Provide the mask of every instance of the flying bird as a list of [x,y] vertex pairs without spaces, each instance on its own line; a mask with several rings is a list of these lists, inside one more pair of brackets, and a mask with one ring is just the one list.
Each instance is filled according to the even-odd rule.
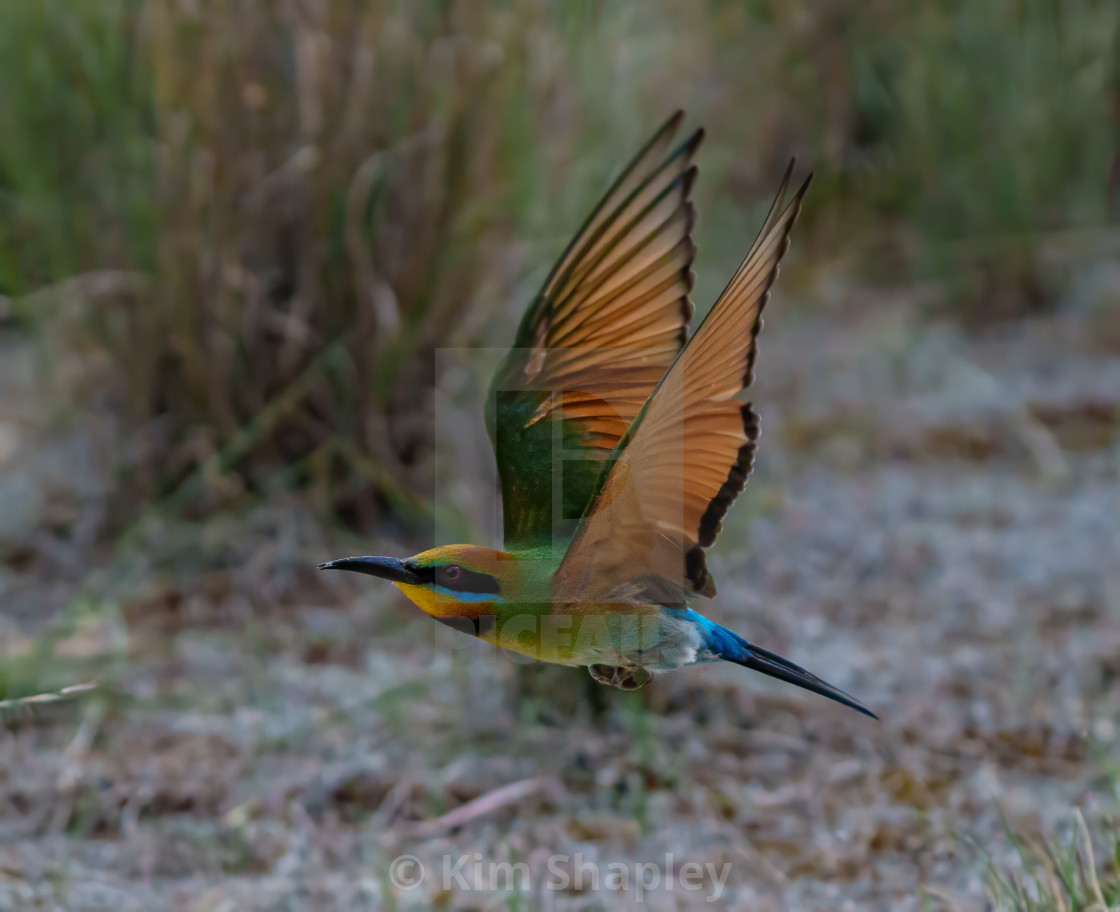
[[493,379],[487,409],[487,428],[495,450],[502,494],[504,551],[470,544],[448,544],[409,557],[359,556],[325,562],[319,568],[358,571],[393,582],[430,617],[503,648],[543,661],[587,667],[595,681],[623,689],[642,687],[654,674],[698,663],[728,661],[812,691],[873,717],[865,706],[810,672],[705,617],[692,606],[716,593],[704,553],[716,540],[724,516],[748,480],[759,436],[759,420],[748,399],[762,314],[812,175],[786,201],[794,168],[792,160],[759,234],[721,295],[690,339],[694,209],[690,200],[702,130],[673,145],[684,114],[677,112],[662,126],[615,181],[561,256],[522,319],[514,344]]

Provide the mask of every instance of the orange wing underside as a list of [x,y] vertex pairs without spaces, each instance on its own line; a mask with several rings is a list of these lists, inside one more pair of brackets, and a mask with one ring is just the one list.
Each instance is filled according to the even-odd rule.
[[583,600],[611,593],[635,578],[659,576],[679,584],[682,602],[687,591],[714,595],[714,584],[707,571],[703,550],[714,542],[727,509],[742,490],[751,471],[758,434],[758,416],[739,397],[750,384],[761,317],[808,180],[784,209],[781,203],[790,177],[789,172],[756,242],[706,320],[650,398],[576,536],[558,574],[558,582],[571,597]]
[[576,423],[584,444],[600,451],[602,458],[613,449],[683,345],[692,309],[689,297],[695,248],[689,236],[695,215],[689,197],[696,171],[690,161],[703,135],[698,132],[670,155],[669,147],[680,120],[677,115],[661,130],[602,202],[553,271],[541,294],[548,307],[533,339],[535,352],[526,361],[522,388],[554,391],[533,413],[529,424],[556,419]]
[[683,118],[679,113],[668,120],[618,178],[560,258],[520,325],[516,342],[491,385],[495,409],[488,421],[502,483],[503,519],[507,548],[535,547],[545,542],[567,542],[597,489],[601,466],[618,444],[685,343],[691,314],[694,209],[689,199],[696,172],[692,160],[703,135],[698,131],[677,146],[674,138]]

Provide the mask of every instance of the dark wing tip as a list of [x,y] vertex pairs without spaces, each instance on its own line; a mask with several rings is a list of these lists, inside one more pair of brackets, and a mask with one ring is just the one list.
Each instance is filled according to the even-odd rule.
[[783,176],[782,184],[783,188],[787,185],[791,178],[796,165],[796,156],[791,156],[785,172]]
[[676,109],[669,117],[658,130],[654,135],[654,138],[647,144],[646,149],[650,147],[664,136],[671,136],[677,132],[685,116],[684,109]]
[[[692,165],[681,175],[681,183],[682,195],[687,199],[695,183],[698,173],[698,166]],[[694,226],[690,219],[689,230]],[[689,203],[690,210],[692,204]]]
[[[745,486],[752,471],[760,430],[758,417],[748,402],[741,407],[744,440],[723,484],[709,502],[696,528],[697,554],[691,555],[686,574],[696,592],[701,592],[709,579],[701,549],[711,546],[720,532],[722,520]],[[762,314],[769,299],[771,290],[780,270],[780,263],[790,243],[790,234],[800,208],[800,204],[812,178],[810,173],[787,206],[785,200],[796,162],[796,158],[791,158],[758,238],[744,261],[744,266],[754,256],[759,241],[783,219],[787,219],[780,245],[760,296],[757,317],[750,329],[751,341],[742,379],[743,389],[749,388],[753,380],[755,341],[763,325]],[[743,270],[741,265],[735,276]],[[734,276],[728,287],[735,282]]]
[[685,575],[691,584],[694,592],[710,598],[717,594],[714,582],[707,570],[705,553],[701,546],[695,545],[685,552]]
[[712,546],[721,528],[722,520],[732,504],[745,487],[753,468],[754,458],[760,433],[760,420],[749,402],[741,407],[741,415],[745,442],[740,446],[736,460],[730,469],[726,479],[716,495],[712,498],[700,520],[697,532],[697,542],[703,548]]
[[682,349],[688,340],[691,320],[696,308],[691,298],[695,282],[695,275],[691,267],[698,249],[691,236],[696,222],[696,209],[694,203],[688,198],[698,174],[698,169],[694,164],[681,176],[682,186],[682,195],[684,199],[683,211],[685,220],[685,232],[682,241],[687,250],[686,264],[681,271],[685,289],[681,299],[681,309],[682,323],[678,336],[679,345]]
[[691,156],[695,153],[707,134],[703,128],[698,128],[686,139],[682,145],[682,150],[686,155]]

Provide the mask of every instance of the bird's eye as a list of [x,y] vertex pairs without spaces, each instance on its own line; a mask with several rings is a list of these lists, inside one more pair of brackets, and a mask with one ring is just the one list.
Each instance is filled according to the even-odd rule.
[[449,565],[444,572],[445,577],[448,581],[455,582],[461,577],[461,568],[457,565]]

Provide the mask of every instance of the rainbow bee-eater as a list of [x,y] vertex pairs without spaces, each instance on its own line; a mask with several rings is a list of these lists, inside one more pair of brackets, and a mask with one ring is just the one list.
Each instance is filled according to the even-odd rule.
[[673,145],[683,115],[678,111],[649,141],[616,180],[558,260],[521,321],[514,344],[493,379],[486,423],[496,453],[502,497],[504,551],[468,544],[444,545],[407,558],[366,556],[329,561],[319,567],[363,572],[392,582],[428,615],[496,645],[543,661],[587,667],[595,681],[625,689],[640,687],[656,673],[704,662],[726,660],[810,690],[871,716],[856,700],[790,661],[705,618],[691,604],[716,592],[704,555],[750,474],[759,435],[759,420],[746,394],[750,387],[761,317],[810,179],[786,200],[794,165],[789,167],[757,238],[706,318],[690,338],[694,208],[689,197],[697,172],[693,162],[703,131]]

